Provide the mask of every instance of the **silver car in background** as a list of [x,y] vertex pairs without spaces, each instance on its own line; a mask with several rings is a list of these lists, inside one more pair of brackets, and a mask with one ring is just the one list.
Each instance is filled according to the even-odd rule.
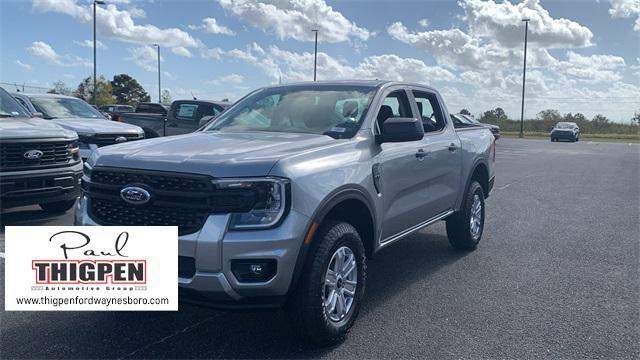
[[80,154],[85,161],[97,148],[113,144],[144,139],[144,131],[138,126],[110,121],[100,112],[82,100],[74,97],[52,94],[38,94],[12,93],[13,97],[32,113],[45,119],[53,122],[62,127],[76,132],[79,138]]

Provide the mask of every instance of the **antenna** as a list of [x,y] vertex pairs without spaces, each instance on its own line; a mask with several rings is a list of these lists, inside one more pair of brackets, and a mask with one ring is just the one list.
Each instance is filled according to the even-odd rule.
[[194,96],[193,92],[190,92],[192,96],[193,100],[197,100],[198,99]]

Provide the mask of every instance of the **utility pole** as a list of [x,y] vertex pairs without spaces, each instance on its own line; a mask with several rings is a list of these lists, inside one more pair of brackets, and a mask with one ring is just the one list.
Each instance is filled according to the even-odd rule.
[[160,54],[160,45],[158,44],[153,44],[153,46],[157,47],[157,51],[158,75],[158,103],[161,103],[162,99],[161,98],[161,79]]
[[96,59],[96,9],[97,5],[105,5],[104,1],[98,0],[94,0],[93,3],[93,94],[92,101],[94,105],[97,105],[96,99],[97,93],[97,82]]
[[319,30],[315,29],[311,31],[315,33],[315,41],[314,60],[314,70],[313,81],[316,81],[317,77],[316,78],[317,68],[317,58],[318,38],[318,34]]
[[522,138],[524,137],[524,113],[525,91],[526,76],[527,52],[528,26],[530,19],[526,18],[521,20],[525,23],[525,29],[524,52],[524,56],[523,75],[522,94],[521,111],[521,115],[520,130],[519,137]]

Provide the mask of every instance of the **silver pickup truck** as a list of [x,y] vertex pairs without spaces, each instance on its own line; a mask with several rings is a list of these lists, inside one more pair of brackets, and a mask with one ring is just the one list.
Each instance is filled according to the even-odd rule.
[[485,201],[494,183],[495,140],[489,129],[477,127],[456,131],[438,91],[418,84],[378,81],[308,82],[260,89],[244,97],[199,132],[98,149],[85,166],[83,181],[84,196],[76,207],[76,225],[177,225],[179,230],[179,289],[181,300],[204,305],[239,308],[285,306],[312,340],[325,345],[342,339],[355,320],[363,298],[367,278],[366,263],[377,251],[428,225],[444,219],[451,246],[461,250],[474,250],[482,236],[485,219]]
[[82,166],[78,146],[78,138],[76,133],[65,129],[52,122],[33,117],[4,89],[0,88],[0,209],[37,204],[47,212],[63,212],[72,208],[80,192],[80,180],[82,173]]
[[13,93],[14,98],[33,114],[55,123],[61,127],[74,131],[78,134],[79,140],[80,154],[83,160],[87,159],[96,148],[128,141],[134,141],[144,139],[144,131],[138,126],[110,121],[101,113],[82,100],[74,97],[55,94],[35,94]]

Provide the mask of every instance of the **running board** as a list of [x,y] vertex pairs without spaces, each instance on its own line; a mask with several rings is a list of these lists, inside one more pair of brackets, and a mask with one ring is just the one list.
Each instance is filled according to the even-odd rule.
[[436,216],[428,220],[414,226],[401,232],[386,239],[380,243],[379,248],[380,249],[417,231],[449,216],[455,212],[453,210],[449,210]]

